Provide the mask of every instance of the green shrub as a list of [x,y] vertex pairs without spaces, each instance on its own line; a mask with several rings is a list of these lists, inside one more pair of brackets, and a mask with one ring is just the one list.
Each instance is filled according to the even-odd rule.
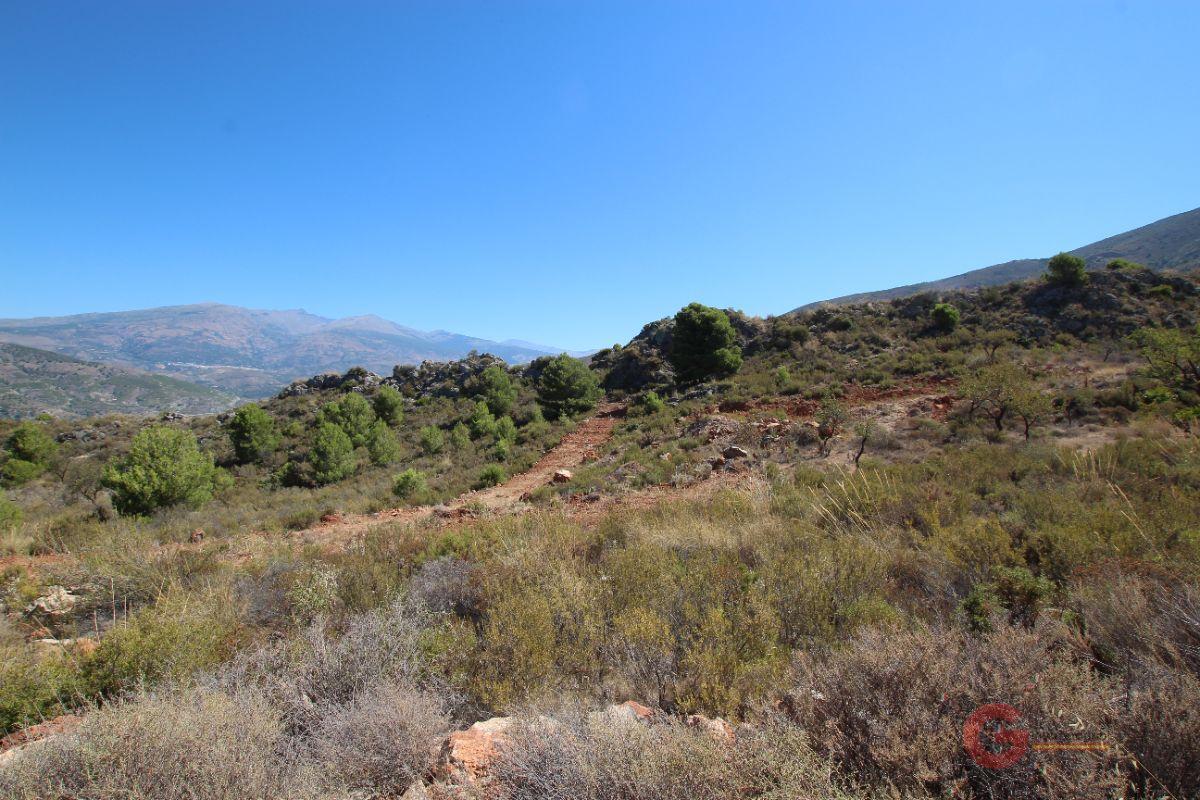
[[22,519],[22,512],[20,508],[6,497],[2,491],[0,491],[0,530],[9,529],[19,525]]
[[385,421],[380,418],[372,425],[368,435],[366,444],[371,462],[378,466],[385,466],[395,462],[400,456],[400,444],[395,434]]
[[654,391],[652,390],[645,393],[638,401],[636,407],[641,414],[648,415],[655,414],[663,410],[666,406],[665,401]]
[[128,455],[108,464],[102,474],[102,484],[112,492],[114,505],[121,514],[148,514],[160,508],[180,504],[198,507],[211,498],[217,476],[212,457],[199,449],[195,435],[189,431],[163,426],[154,426],[142,430],[134,437]]
[[507,473],[503,466],[498,464],[491,464],[484,467],[476,484],[476,488],[485,488],[495,486],[505,482],[507,479]]
[[39,476],[45,471],[45,467],[36,463],[16,458],[9,457],[0,468],[0,475],[7,486],[19,486],[30,481]]
[[727,315],[724,311],[697,303],[691,303],[676,314],[669,359],[676,372],[677,379],[682,383],[692,383],[733,374],[740,368],[742,360],[740,350],[736,344],[736,335]]
[[480,438],[496,435],[496,421],[486,402],[481,400],[476,403],[472,414],[468,422],[472,438]]
[[1110,270],[1129,271],[1137,271],[1145,269],[1144,265],[1122,258],[1118,258],[1109,261],[1106,265],[1106,269]]
[[43,425],[26,421],[17,426],[8,437],[5,443],[7,458],[0,471],[5,483],[12,485],[18,485],[28,482],[43,473],[57,453],[58,445]]
[[261,460],[274,451],[280,440],[272,417],[260,405],[250,404],[238,409],[229,423],[229,435],[237,457],[241,463],[249,463]]
[[467,425],[460,421],[451,429],[450,436],[450,442],[453,449],[460,450],[468,446],[471,440],[470,430]]
[[1169,299],[1174,297],[1175,293],[1174,287],[1169,284],[1159,284],[1152,287],[1148,290],[1148,294],[1155,296]]
[[473,392],[483,398],[492,414],[498,417],[508,414],[517,399],[517,390],[507,372],[502,366],[493,364],[482,371],[475,380],[472,387]]
[[517,428],[511,417],[505,416],[496,420],[495,430],[495,434],[498,440],[503,441],[509,444],[515,443],[517,438]]
[[596,376],[583,362],[564,354],[549,359],[539,378],[538,385],[538,399],[550,418],[570,417],[590,410],[602,395]]
[[426,477],[423,472],[410,468],[395,476],[393,480],[392,491],[395,496],[407,499],[426,490]]
[[1086,282],[1087,277],[1085,260],[1080,257],[1062,252],[1049,259],[1047,270],[1047,280],[1052,284],[1060,286],[1079,286]]
[[398,390],[390,386],[381,386],[374,396],[372,403],[374,411],[378,418],[390,426],[397,426],[402,422],[404,417],[403,408],[404,404],[403,397]]
[[421,428],[419,433],[420,445],[423,451],[428,455],[434,455],[441,452],[444,448],[445,444],[445,436],[441,428],[435,425],[429,425]]
[[930,312],[930,317],[931,321],[938,330],[947,333],[952,332],[958,325],[960,318],[960,313],[956,307],[948,303],[937,303]]
[[331,424],[338,426],[346,433],[354,447],[365,445],[372,425],[376,418],[371,405],[361,393],[351,391],[340,400],[331,402],[322,407],[318,415],[318,425]]
[[315,480],[320,484],[328,484],[341,480],[354,472],[357,468],[357,460],[354,453],[354,446],[351,439],[341,427],[335,424],[325,423],[320,425],[316,433],[310,455]]

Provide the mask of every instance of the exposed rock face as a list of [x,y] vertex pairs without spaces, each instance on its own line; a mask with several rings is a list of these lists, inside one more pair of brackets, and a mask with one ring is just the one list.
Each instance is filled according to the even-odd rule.
[[458,397],[465,393],[468,383],[490,366],[508,367],[503,360],[493,355],[473,353],[458,361],[442,362],[425,361],[416,367],[399,365],[394,368],[392,377],[387,383],[395,386],[405,395],[411,397],[442,396],[447,397]]
[[685,432],[688,437],[701,437],[710,442],[720,439],[727,439],[737,434],[741,426],[735,421],[729,418],[721,416],[710,416],[695,421],[689,424]]

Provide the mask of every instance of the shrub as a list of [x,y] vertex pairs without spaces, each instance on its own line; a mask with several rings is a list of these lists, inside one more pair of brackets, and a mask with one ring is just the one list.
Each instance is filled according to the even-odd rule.
[[496,464],[491,464],[484,467],[476,484],[476,488],[485,488],[499,485],[507,480],[507,474],[503,466]]
[[23,751],[0,775],[0,796],[30,800],[48,800],[67,797],[112,800],[151,798],[158,800],[239,800],[253,797],[262,800],[312,800],[330,796],[321,790],[321,777],[302,763],[298,750],[287,740],[276,712],[257,694],[248,692],[228,693],[201,690],[140,697],[89,712],[78,732],[51,738],[40,746]]
[[1047,271],[1047,279],[1051,284],[1061,286],[1079,286],[1086,282],[1086,265],[1083,258],[1063,252],[1061,252],[1049,260]]
[[1051,399],[1040,391],[1027,371],[1006,361],[983,366],[962,382],[962,391],[971,404],[972,411],[982,411],[991,417],[997,432],[1002,431],[1005,420],[1016,416],[1023,422],[1025,439],[1029,439],[1032,426],[1051,409]]
[[9,436],[5,444],[5,448],[12,457],[27,461],[44,466],[48,465],[56,453],[59,446],[43,425],[26,422],[17,426]]
[[13,528],[20,524],[22,517],[22,512],[20,508],[6,497],[2,491],[0,491],[0,530]]
[[8,485],[19,485],[33,479],[44,472],[57,452],[58,446],[44,426],[36,423],[26,422],[17,426],[9,436],[5,443],[7,458],[0,470],[0,475]]
[[477,377],[472,388],[475,394],[481,396],[493,415],[498,417],[508,414],[517,399],[517,390],[506,370],[500,365],[494,364],[484,369]]
[[318,425],[335,425],[341,428],[349,438],[354,448],[365,445],[372,425],[375,420],[375,414],[370,404],[362,394],[357,392],[350,392],[340,400],[331,402],[322,407],[317,416]]
[[948,303],[937,303],[930,312],[930,319],[934,326],[939,330],[945,333],[952,332],[958,325],[960,318],[960,313],[956,307]]
[[476,403],[472,414],[469,420],[469,426],[472,438],[479,438],[496,435],[496,421],[486,402],[481,400]]
[[239,462],[248,463],[261,460],[275,450],[279,443],[279,438],[273,418],[261,407],[255,404],[249,404],[238,409],[229,423],[229,435]]
[[736,335],[727,315],[724,311],[697,303],[691,303],[676,314],[669,359],[676,372],[678,380],[683,383],[692,383],[735,373],[741,366],[741,353],[736,344]]
[[381,386],[375,394],[372,401],[373,409],[377,417],[389,426],[399,425],[403,420],[404,415],[403,410],[404,401],[399,391],[390,386]]
[[371,426],[366,443],[370,459],[373,464],[380,466],[385,466],[395,462],[400,456],[400,444],[395,434],[385,421],[379,419]]
[[551,418],[568,417],[583,413],[591,409],[602,394],[597,378],[583,362],[563,354],[549,359],[538,380],[538,390],[539,402]]
[[450,729],[450,722],[442,702],[435,696],[402,683],[386,682],[366,688],[345,704],[331,703],[318,711],[318,722],[310,739],[314,753],[323,768],[351,789],[370,791],[372,796],[399,797],[434,764],[440,743]]
[[498,440],[510,444],[515,443],[517,436],[517,429],[513,420],[507,416],[503,416],[496,420],[495,433]]
[[643,723],[615,710],[589,713],[570,709],[518,720],[499,751],[494,770],[500,796],[517,800],[557,800],[570,797],[585,800],[617,800],[625,798],[654,798],[658,800],[741,800],[745,798],[816,798],[843,800],[851,796],[839,788],[834,771],[811,750],[802,731],[775,716],[766,719],[757,728],[740,730],[730,741],[702,726],[690,726],[669,717]]
[[211,456],[200,451],[195,436],[189,431],[162,426],[154,426],[142,430],[134,437],[127,456],[106,465],[102,475],[102,484],[112,492],[114,505],[121,514],[148,514],[159,508],[180,504],[197,507],[211,498],[215,486],[216,470]]
[[642,414],[649,415],[655,414],[663,410],[666,406],[665,401],[654,391],[652,390],[645,393],[638,401],[636,407]]
[[357,468],[357,460],[354,453],[354,446],[351,439],[340,426],[328,423],[320,424],[316,433],[310,455],[314,478],[320,484],[326,484],[338,481],[352,474]]
[[445,436],[441,428],[435,425],[429,425],[421,428],[419,434],[420,445],[423,451],[428,455],[434,455],[441,452],[445,445]]
[[1144,265],[1122,258],[1118,258],[1109,261],[1106,265],[1106,269],[1110,270],[1129,271],[1137,271],[1145,269]]
[[392,490],[394,495],[403,499],[407,499],[426,490],[426,477],[424,473],[414,469],[409,468],[395,476],[393,480]]
[[451,429],[450,436],[450,443],[453,449],[460,450],[469,445],[471,440],[470,431],[466,424],[460,421]]

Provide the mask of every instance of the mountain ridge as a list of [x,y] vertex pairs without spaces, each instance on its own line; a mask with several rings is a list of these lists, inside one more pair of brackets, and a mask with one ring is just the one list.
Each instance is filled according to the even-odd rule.
[[[1171,269],[1185,271],[1200,269],[1200,207],[1173,215],[1068,251],[1083,258],[1089,269],[1101,268],[1110,260],[1122,258],[1141,263],[1155,270]],[[854,303],[888,300],[922,293],[994,286],[1035,277],[1045,271],[1049,257],[1012,260],[940,279],[909,284],[888,289],[850,294],[806,304],[795,309],[791,313],[828,305],[838,306]]]
[[132,310],[22,319],[0,319],[0,340],[94,362],[117,365],[163,375],[245,397],[266,397],[294,380],[329,371],[342,372],[353,365],[388,374],[394,365],[461,358],[473,350],[489,352],[514,364],[562,351],[494,341],[445,331],[422,332],[372,314],[336,319],[325,318],[303,310],[254,309],[210,302]]

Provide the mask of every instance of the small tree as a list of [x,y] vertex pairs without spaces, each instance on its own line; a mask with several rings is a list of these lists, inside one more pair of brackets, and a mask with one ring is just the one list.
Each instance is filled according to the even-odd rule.
[[1004,420],[1015,416],[1023,421],[1025,439],[1029,438],[1031,428],[1041,416],[1048,412],[1051,406],[1051,400],[1040,391],[1027,371],[1020,367],[1009,363],[997,363],[983,367],[963,382],[962,391],[971,404],[972,414],[982,411],[992,419],[997,432],[1003,431]]
[[5,443],[7,458],[0,470],[5,482],[10,485],[19,485],[39,476],[49,467],[59,447],[44,426],[36,423],[27,422],[19,425],[12,431]]
[[384,466],[395,462],[400,456],[400,445],[395,434],[385,421],[379,418],[372,426],[368,434],[366,445],[372,463],[378,466]]
[[471,443],[469,427],[460,421],[451,429],[450,436],[450,444],[454,450],[461,450]]
[[261,460],[274,451],[280,440],[272,416],[257,404],[249,404],[238,409],[229,423],[229,435],[239,463],[248,463]]
[[567,417],[586,412],[593,407],[602,394],[597,378],[587,366],[580,361],[564,353],[549,360],[541,374],[538,384],[539,401],[550,418]]
[[957,326],[960,320],[960,313],[956,307],[948,303],[937,303],[930,312],[931,321],[936,328],[945,333],[952,332]]
[[740,368],[742,360],[740,350],[736,345],[736,334],[725,312],[699,303],[692,303],[679,311],[674,318],[675,323],[669,359],[676,372],[677,379],[682,383],[692,383],[733,374]]
[[433,455],[441,452],[445,445],[445,436],[442,430],[435,425],[430,425],[420,428],[420,444],[423,451],[428,455]]
[[481,473],[475,488],[486,488],[499,485],[507,479],[507,474],[503,466],[496,464],[486,465]]
[[841,432],[848,417],[848,413],[845,407],[839,399],[829,394],[821,403],[816,415],[818,439],[818,453],[823,456],[828,455],[832,443]]
[[420,471],[410,468],[394,476],[392,490],[394,495],[403,499],[407,499],[426,490],[426,476]]
[[1086,282],[1086,264],[1082,258],[1065,252],[1061,252],[1049,260],[1047,271],[1047,278],[1051,284],[1062,286],[1079,286]]
[[484,369],[475,379],[473,389],[476,395],[481,396],[493,415],[498,417],[508,414],[517,399],[517,390],[506,370],[500,365],[494,364]]
[[372,399],[372,406],[377,417],[389,426],[397,426],[402,422],[404,417],[403,408],[404,404],[403,397],[396,389],[390,386],[381,386]]
[[371,405],[361,393],[351,392],[338,401],[333,401],[323,406],[318,414],[318,425],[331,424],[340,427],[349,438],[355,448],[365,445],[370,429],[376,418]]
[[349,436],[340,426],[327,422],[320,425],[314,438],[310,456],[314,478],[318,484],[332,483],[342,479],[353,473],[357,467],[357,460],[354,453],[354,446]]
[[472,438],[478,438],[495,435],[496,431],[496,421],[486,402],[481,400],[475,404],[473,412],[468,422]]
[[495,433],[497,439],[510,445],[516,442],[517,436],[517,428],[513,420],[507,416],[503,416],[496,420]]
[[1147,363],[1149,372],[1154,378],[1175,389],[1192,394],[1200,393],[1200,325],[1190,331],[1170,328],[1143,328],[1135,332],[1129,339],[1139,348],[1140,353]]
[[854,429],[855,436],[859,439],[859,444],[854,457],[854,464],[857,469],[861,458],[864,454],[868,444],[878,436],[878,430],[874,423],[868,420],[859,422],[855,424]]
[[195,436],[189,431],[163,426],[154,426],[142,430],[134,437],[128,454],[106,466],[102,474],[102,484],[112,492],[114,505],[121,514],[148,514],[160,508],[181,504],[197,507],[212,497],[217,472],[211,456],[200,450]]

